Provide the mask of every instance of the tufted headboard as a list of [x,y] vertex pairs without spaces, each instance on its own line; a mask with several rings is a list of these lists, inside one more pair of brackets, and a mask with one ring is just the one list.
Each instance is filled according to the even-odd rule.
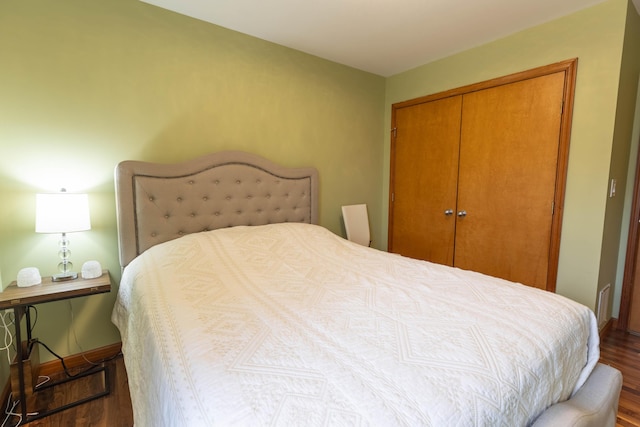
[[285,222],[302,222],[318,224],[318,171],[314,168],[285,168],[256,155],[238,151],[222,151],[177,164],[164,164],[135,161],[124,161],[118,164],[115,171],[116,200],[120,263],[123,268],[138,255],[154,245],[192,233],[239,225],[260,225]]

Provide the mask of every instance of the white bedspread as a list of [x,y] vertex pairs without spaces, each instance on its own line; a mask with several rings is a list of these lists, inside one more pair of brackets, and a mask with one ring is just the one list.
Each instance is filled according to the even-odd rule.
[[592,310],[558,295],[478,274],[402,257],[353,244],[320,227],[306,224],[280,224],[256,227],[236,227],[186,236],[150,249],[125,268],[112,319],[121,332],[136,426],[338,426],[517,426],[530,424],[550,403],[567,399],[596,365],[599,355],[597,330]]

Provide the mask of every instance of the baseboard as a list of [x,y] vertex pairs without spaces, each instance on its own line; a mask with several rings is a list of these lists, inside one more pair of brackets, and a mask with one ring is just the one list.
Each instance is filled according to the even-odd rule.
[[[111,358],[119,354],[121,350],[121,342],[87,351],[82,354],[71,355],[64,358],[64,362],[67,368],[71,369],[87,365],[85,358],[91,361],[98,362]],[[61,360],[56,359],[51,361],[39,364],[39,376],[49,376],[64,372]],[[3,408],[8,399],[11,392],[11,378],[8,378],[4,388],[0,397],[0,404]]]
[[[70,355],[64,358],[64,363],[68,369],[72,369],[78,367],[87,365],[85,358],[91,361],[99,361],[107,359],[116,355],[121,351],[121,343],[119,342],[114,344],[85,352],[83,358],[83,354]],[[49,376],[55,374],[63,372],[64,369],[60,360],[56,359],[51,361],[40,364],[39,375]]]
[[599,334],[601,339],[605,337],[609,334],[610,331],[617,329],[617,319],[615,318],[610,318],[603,327],[599,330]]

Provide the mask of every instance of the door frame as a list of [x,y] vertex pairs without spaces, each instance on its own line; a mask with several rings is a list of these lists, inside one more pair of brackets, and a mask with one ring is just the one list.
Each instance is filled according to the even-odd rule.
[[626,252],[620,303],[618,318],[616,325],[617,330],[627,331],[629,322],[631,300],[634,286],[634,278],[636,271],[636,260],[639,248],[640,238],[640,159],[640,148],[637,154],[637,161],[635,173],[632,202]]
[[453,96],[463,95],[473,92],[559,72],[565,72],[565,81],[563,97],[563,105],[559,141],[558,164],[556,176],[556,191],[554,201],[554,209],[552,221],[549,254],[549,261],[546,290],[555,292],[556,287],[559,259],[561,231],[565,194],[574,100],[578,58],[575,58],[559,62],[469,85],[413,99],[392,104],[391,129],[389,198],[388,231],[388,242],[392,242],[392,236],[395,160],[396,110],[402,108]]

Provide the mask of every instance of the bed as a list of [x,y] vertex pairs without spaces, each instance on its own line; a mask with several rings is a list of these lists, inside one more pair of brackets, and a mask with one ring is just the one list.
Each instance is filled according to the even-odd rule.
[[120,331],[136,426],[313,426],[396,426],[614,426],[622,381],[620,372],[599,362],[598,328],[592,310],[561,296],[476,273],[407,258],[352,243],[318,225],[318,172],[313,168],[287,168],[252,154],[226,150],[174,165],[124,161],[115,168],[120,261],[124,272],[111,318]]

